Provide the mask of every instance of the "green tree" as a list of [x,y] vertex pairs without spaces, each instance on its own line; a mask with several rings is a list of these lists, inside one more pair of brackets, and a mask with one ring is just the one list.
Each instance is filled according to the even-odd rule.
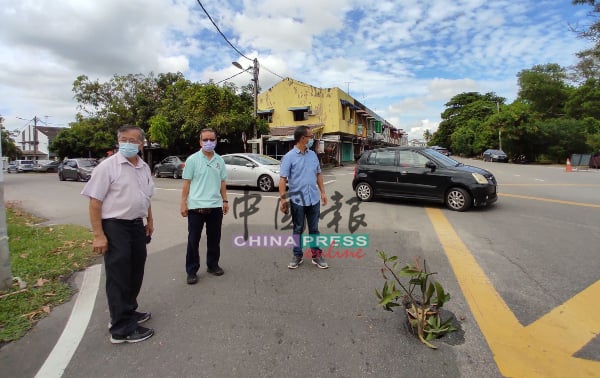
[[519,90],[518,95],[518,100],[530,105],[531,110],[540,114],[544,118],[554,118],[565,115],[565,104],[573,88],[567,84],[567,74],[566,69],[557,64],[549,63],[551,64],[536,65],[529,69],[522,70],[517,74]]
[[428,129],[426,129],[423,134],[424,141],[428,143],[432,138],[432,134],[430,130]]
[[[429,143],[431,145],[439,145],[447,148],[452,145],[452,134],[459,128],[467,124],[468,121],[473,120],[480,122],[484,122],[487,118],[497,112],[500,106],[504,103],[505,99],[496,95],[492,92],[484,94],[476,92],[469,92],[456,95],[449,102],[445,104],[446,108],[441,115],[442,120],[437,130]],[[476,123],[471,124],[473,127]]]
[[99,158],[105,156],[107,152],[111,150],[115,147],[116,131],[106,124],[106,120],[98,117],[84,118],[78,114],[78,120],[70,125],[70,127],[62,129],[55,138],[51,142],[50,149],[58,155],[61,159],[67,157],[92,157]]
[[586,39],[593,43],[591,47],[577,53],[579,60],[577,64],[572,68],[574,69],[573,76],[580,81],[584,82],[590,79],[600,80],[600,20],[598,16],[600,12],[600,2],[593,0],[573,0],[571,4],[578,5],[587,5],[591,6],[591,10],[588,15],[594,19],[590,25],[582,29],[574,29],[580,38]]
[[7,156],[9,161],[14,160],[20,157],[21,151],[17,147],[14,140],[15,136],[19,132],[15,131],[12,132],[5,129],[3,124],[4,118],[0,116],[0,124],[1,142],[1,146],[2,156]]
[[600,120],[600,80],[591,78],[587,80],[584,84],[574,89],[566,102],[565,109],[567,116],[577,119],[582,119],[588,117],[592,117]]

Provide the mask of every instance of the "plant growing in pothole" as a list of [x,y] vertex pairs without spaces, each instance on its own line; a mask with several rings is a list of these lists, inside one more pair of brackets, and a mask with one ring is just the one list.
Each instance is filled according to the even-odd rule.
[[389,256],[383,251],[378,251],[378,256],[383,260],[383,266],[380,270],[385,281],[381,291],[376,289],[376,294],[380,301],[379,303],[386,311],[393,311],[393,307],[403,306],[407,315],[408,321],[413,331],[417,333],[420,340],[430,348],[437,349],[437,347],[429,342],[457,329],[452,325],[452,318],[443,321],[440,310],[446,302],[450,300],[450,294],[445,291],[442,285],[431,277],[437,273],[428,271],[425,260],[421,266],[417,257],[412,265],[406,265],[399,269],[398,256]]

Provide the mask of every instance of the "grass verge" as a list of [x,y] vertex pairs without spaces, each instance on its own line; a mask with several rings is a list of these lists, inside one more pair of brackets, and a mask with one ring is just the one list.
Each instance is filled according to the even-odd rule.
[[91,243],[92,235],[89,229],[80,226],[70,225],[38,226],[43,220],[25,212],[14,202],[6,202],[6,211],[12,274],[14,278],[14,286],[7,291],[0,291],[0,345],[19,339],[38,321],[51,312],[52,308],[69,300],[75,291],[68,281],[72,274],[89,266],[99,256],[92,252]]

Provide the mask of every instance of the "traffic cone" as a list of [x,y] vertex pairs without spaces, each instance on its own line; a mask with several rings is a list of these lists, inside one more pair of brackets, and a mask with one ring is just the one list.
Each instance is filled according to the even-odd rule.
[[571,162],[569,158],[567,158],[566,163],[566,172],[572,172],[572,167]]

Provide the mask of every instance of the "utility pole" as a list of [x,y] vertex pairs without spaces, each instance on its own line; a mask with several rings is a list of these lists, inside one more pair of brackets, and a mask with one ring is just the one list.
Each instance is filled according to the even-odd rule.
[[254,115],[255,121],[253,127],[253,139],[257,139],[257,132],[256,125],[258,118],[258,102],[257,104],[258,98],[258,83],[259,71],[258,62],[257,58],[254,58],[253,63],[253,77],[254,89]]
[[349,87],[352,82],[349,81],[344,83],[348,84],[347,85],[347,94],[350,95],[349,88]]
[[[501,132],[501,127],[500,126],[498,130],[499,144],[499,150],[502,150]],[[499,101],[496,101],[497,108],[497,112],[499,115],[500,111]]]
[[34,153],[34,160],[37,161],[38,146],[37,139],[37,120],[38,120],[37,116],[34,116],[33,120],[34,122],[33,129],[33,133]]

